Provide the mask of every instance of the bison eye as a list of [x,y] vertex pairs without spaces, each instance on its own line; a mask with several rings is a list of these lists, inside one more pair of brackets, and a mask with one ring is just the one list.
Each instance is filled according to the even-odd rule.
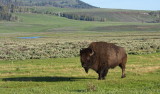
[[87,61],[90,60],[90,57],[87,57]]

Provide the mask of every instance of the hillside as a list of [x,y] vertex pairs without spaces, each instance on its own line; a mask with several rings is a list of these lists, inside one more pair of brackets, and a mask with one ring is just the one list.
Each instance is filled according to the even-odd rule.
[[[53,15],[55,12],[54,7],[62,8],[64,8],[57,12],[59,13],[62,13],[63,10],[69,10],[67,11],[66,11],[60,16],[65,17],[71,19],[79,20],[92,21],[103,21],[126,22],[160,22],[160,11],[144,11],[130,10],[112,9],[103,9],[97,8],[84,2],[80,0],[0,0],[0,2],[2,2],[5,4],[9,4],[8,2],[15,5],[16,6],[39,6],[40,9],[43,9],[40,7],[45,7],[45,13],[49,14],[52,12]],[[52,11],[48,11],[47,8],[48,7],[54,8],[50,10]],[[67,8],[73,8],[71,9],[65,9]],[[37,11],[38,7],[37,9],[34,11]],[[74,18],[75,16],[77,18]],[[74,10],[77,9],[79,10]],[[74,17],[72,17],[73,15]],[[77,17],[78,15],[78,19]],[[83,9],[85,10],[82,10]]]
[[[104,9],[100,8],[84,9],[73,9],[63,8],[47,7],[38,7],[33,10],[37,13],[44,14],[58,15],[57,14],[57,13],[61,13],[62,14],[57,16],[65,17],[71,19],[77,20],[94,21],[100,21],[104,22],[104,21],[121,22],[139,22],[146,23],[144,22],[151,23],[156,23],[160,22],[160,18],[159,17],[160,11],[151,11],[137,10],[133,10],[117,9]],[[92,20],[88,20],[89,17]]]
[[0,0],[0,3],[1,1],[4,5],[5,4],[11,3],[17,6],[51,6],[63,8],[95,8],[95,7],[84,2],[79,0]]
[[[85,3],[79,0],[0,0],[0,3],[4,5],[8,8],[5,8],[6,13],[5,14],[14,13],[30,13],[47,14],[55,16],[65,17],[66,18],[75,20],[92,21],[98,21],[103,22],[107,21],[118,22],[129,22],[154,23],[159,23],[160,21],[160,11],[149,11],[133,10],[115,9],[107,9],[97,8],[88,4]],[[0,17],[0,21],[1,19],[7,20],[4,18],[8,16],[3,16],[4,17]],[[4,15],[4,12],[0,10],[0,14],[3,15]],[[11,18],[12,19],[13,19],[13,16],[12,18],[10,16],[9,22]],[[16,18],[17,20],[17,17]]]

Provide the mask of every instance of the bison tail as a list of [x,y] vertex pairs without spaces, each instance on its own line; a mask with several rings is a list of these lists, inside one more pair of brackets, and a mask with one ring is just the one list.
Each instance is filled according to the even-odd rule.
[[126,63],[127,61],[127,54],[125,54],[122,60],[122,63]]

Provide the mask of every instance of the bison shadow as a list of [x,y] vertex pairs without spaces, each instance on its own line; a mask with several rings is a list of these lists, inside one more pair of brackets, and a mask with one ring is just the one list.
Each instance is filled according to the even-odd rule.
[[68,81],[77,81],[89,79],[94,79],[96,78],[91,78],[77,77],[17,77],[13,78],[4,78],[1,80],[6,81],[17,81],[21,82],[28,81],[41,82],[55,82]]

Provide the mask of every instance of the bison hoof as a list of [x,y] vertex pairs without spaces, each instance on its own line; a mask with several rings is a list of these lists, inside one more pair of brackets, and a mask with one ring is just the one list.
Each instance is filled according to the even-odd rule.
[[98,78],[98,80],[105,80],[105,78]]
[[122,75],[121,78],[125,78],[126,76],[127,75]]

